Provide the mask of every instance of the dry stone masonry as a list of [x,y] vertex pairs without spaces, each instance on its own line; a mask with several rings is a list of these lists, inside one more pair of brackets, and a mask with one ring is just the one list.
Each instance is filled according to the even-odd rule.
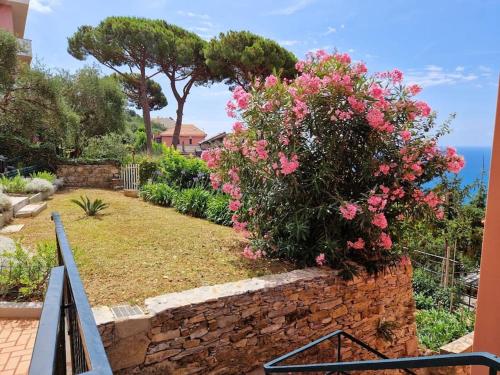
[[120,175],[120,167],[118,164],[108,163],[106,164],[62,164],[57,166],[57,176],[64,179],[65,186],[72,187],[83,187],[104,188],[108,189],[113,187],[113,180]]
[[[337,274],[330,270],[313,268],[173,293],[146,300],[147,314],[127,319],[114,319],[109,308],[94,309],[96,318],[114,372],[122,374],[246,374],[258,369],[267,361],[338,329],[345,330],[391,357],[414,356],[418,355],[410,266],[400,265],[375,278],[364,274],[350,281],[345,281]],[[335,343],[325,343],[319,350],[308,353],[313,358],[334,361]],[[342,352],[343,360],[372,358],[355,346],[346,345]],[[383,339],[380,330],[386,322],[397,322],[392,341]],[[301,357],[297,361],[306,361],[312,358]]]

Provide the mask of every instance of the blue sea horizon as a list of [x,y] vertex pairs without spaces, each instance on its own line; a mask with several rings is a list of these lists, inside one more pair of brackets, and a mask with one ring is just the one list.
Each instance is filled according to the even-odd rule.
[[457,152],[465,158],[465,166],[459,174],[462,179],[462,185],[470,184],[483,177],[483,180],[487,188],[490,169],[492,147],[471,147],[465,146],[467,147],[457,147]]

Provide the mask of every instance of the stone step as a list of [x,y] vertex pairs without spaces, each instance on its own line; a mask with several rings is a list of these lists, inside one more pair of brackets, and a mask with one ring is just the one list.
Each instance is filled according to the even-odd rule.
[[15,217],[17,218],[32,217],[36,216],[42,211],[47,208],[47,204],[46,202],[42,202],[42,203],[29,204],[25,206],[15,213]]
[[13,225],[8,225],[0,229],[0,234],[9,234],[16,233],[20,231],[21,231],[24,226],[24,224],[11,224]]
[[29,204],[30,203],[29,198],[30,197],[24,196],[9,196],[9,200],[11,201],[13,212],[14,210],[14,214],[25,206]]

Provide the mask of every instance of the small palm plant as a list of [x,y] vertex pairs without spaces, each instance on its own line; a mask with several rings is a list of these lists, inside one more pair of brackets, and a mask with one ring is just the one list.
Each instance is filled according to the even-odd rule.
[[71,203],[72,202],[80,207],[84,211],[87,216],[95,216],[99,214],[103,210],[109,207],[109,205],[98,198],[92,201],[90,200],[88,196],[80,196],[80,200],[75,199],[71,199]]

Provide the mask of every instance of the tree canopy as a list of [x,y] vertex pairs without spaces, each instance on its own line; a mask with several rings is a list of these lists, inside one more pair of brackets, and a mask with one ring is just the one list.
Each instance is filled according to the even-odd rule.
[[87,140],[92,137],[99,136],[114,132],[123,132],[124,125],[125,96],[122,91],[119,82],[112,76],[102,77],[98,69],[91,67],[86,67],[73,74],[62,72],[57,77],[61,84],[61,89],[67,104],[77,117],[73,125],[67,127],[65,141],[67,146],[74,149],[76,157],[80,154]]
[[17,64],[17,53],[18,47],[16,39],[13,35],[7,32],[0,29],[0,95],[6,92],[14,82],[14,77]]
[[101,63],[114,71],[121,76],[130,79],[131,75],[138,78],[135,95],[142,109],[147,139],[147,150],[150,154],[152,150],[152,135],[150,115],[150,107],[148,97],[148,80],[160,72],[153,59],[158,43],[163,37],[163,30],[159,21],[133,17],[108,17],[96,27],[88,26],[81,26],[73,36],[68,39],[68,52],[79,60],[85,59],[90,55],[94,57]]
[[211,83],[214,79],[205,62],[204,49],[207,43],[196,34],[188,31],[180,27],[161,21],[161,26],[162,34],[158,41],[158,47],[155,51],[154,61],[161,67],[162,71],[168,78],[173,95],[177,102],[176,119],[176,123],[173,136],[173,146],[179,145],[179,138],[182,122],[184,106],[191,89],[195,85],[206,85]]
[[[124,91],[128,98],[130,103],[134,105],[137,109],[141,109],[139,94],[139,86],[140,78],[138,74],[128,74],[126,75],[115,75],[120,81]],[[149,106],[151,111],[160,110],[168,104],[167,99],[163,93],[161,86],[155,81],[149,78],[146,82],[146,87]]]
[[213,38],[207,45],[204,52],[205,54],[207,66],[219,80],[225,80],[226,83],[232,86],[238,85],[247,90],[251,82],[256,78],[263,79],[273,73],[280,73],[281,78],[291,78],[296,74],[295,65],[297,59],[291,52],[280,46],[277,42],[257,35],[247,31],[230,31],[226,33],[220,33],[218,38]]

